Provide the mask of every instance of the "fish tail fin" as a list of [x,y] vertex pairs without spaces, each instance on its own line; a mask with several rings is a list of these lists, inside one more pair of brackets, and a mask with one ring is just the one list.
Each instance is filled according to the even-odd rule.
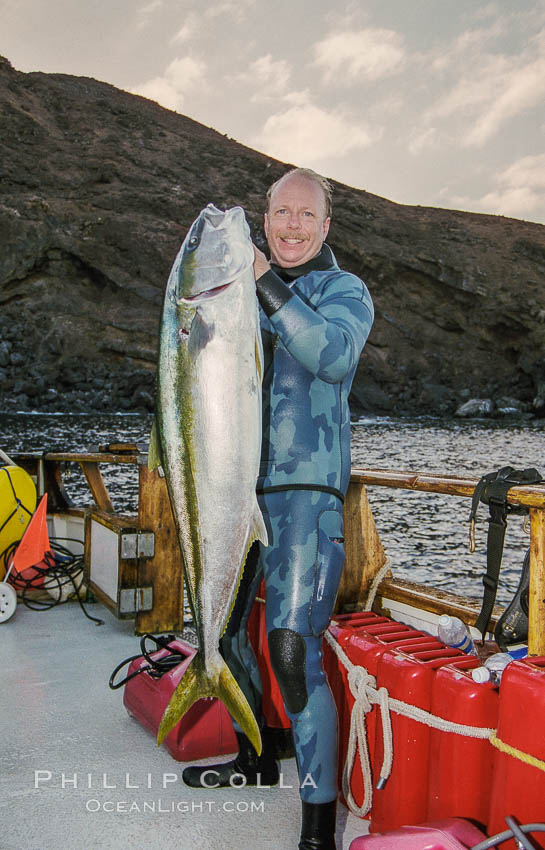
[[258,755],[261,755],[262,747],[261,737],[257,721],[247,700],[227,665],[222,659],[223,663],[219,677],[219,687],[217,695],[254,747]]
[[186,670],[183,677],[174,692],[161,720],[157,735],[157,742],[159,746],[178,721],[197,700],[206,697],[218,697],[247,736],[259,755],[262,748],[260,731],[251,708],[225,661],[219,655],[211,673],[206,670],[201,654],[197,653]]

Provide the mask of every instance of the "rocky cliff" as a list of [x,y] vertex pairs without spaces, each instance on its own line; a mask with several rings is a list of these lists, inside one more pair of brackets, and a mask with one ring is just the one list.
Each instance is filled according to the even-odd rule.
[[[158,325],[168,271],[189,224],[209,201],[219,206],[243,205],[258,244],[264,245],[261,227],[265,189],[288,168],[186,117],[92,79],[53,74],[16,72],[7,60],[0,60],[1,165],[0,169],[0,409],[83,410],[152,409]],[[329,241],[341,265],[366,280],[376,305],[376,320],[358,370],[353,395],[354,411],[399,414],[429,413],[451,415],[472,397],[490,400],[484,406],[492,414],[515,409],[527,415],[545,415],[545,226],[494,216],[401,205],[334,182],[335,211]]]

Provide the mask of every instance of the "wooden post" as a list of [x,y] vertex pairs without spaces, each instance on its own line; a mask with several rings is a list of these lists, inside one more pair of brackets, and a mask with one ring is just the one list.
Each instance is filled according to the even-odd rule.
[[94,500],[98,508],[103,511],[109,513],[114,513],[114,508],[100,471],[99,464],[95,462],[89,462],[85,461],[80,463]]
[[545,510],[530,508],[530,528],[531,532],[530,551],[529,604],[528,643],[529,655],[545,656]]
[[386,556],[381,543],[368,500],[365,485],[357,481],[351,481],[346,495],[344,507],[345,543],[346,560],[337,598],[336,611],[340,612],[347,603],[355,609],[361,609],[365,604],[369,588],[373,579],[386,561]]
[[139,586],[153,586],[153,607],[151,611],[139,612],[136,617],[135,632],[141,634],[148,632],[157,633],[181,630],[184,622],[183,611],[183,569],[181,555],[165,479],[159,476],[157,469],[150,471],[146,464],[139,464],[139,528],[143,531],[153,531],[155,536],[155,552],[153,558],[141,559],[139,563]]

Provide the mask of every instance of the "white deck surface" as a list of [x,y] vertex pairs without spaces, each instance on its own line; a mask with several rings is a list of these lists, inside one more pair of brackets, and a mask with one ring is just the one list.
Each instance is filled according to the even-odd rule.
[[[0,701],[0,850],[259,850],[296,850],[299,835],[300,807],[294,758],[282,762],[283,783],[294,788],[193,790],[184,785],[180,777],[184,764],[177,762],[124,710],[122,690],[112,691],[107,684],[114,667],[128,656],[139,654],[139,639],[133,634],[133,622],[116,620],[101,604],[88,605],[89,612],[106,620],[102,627],[85,618],[77,603],[68,603],[40,613],[19,605],[13,618],[0,625],[1,696]],[[348,850],[352,838],[367,833],[367,822],[358,819],[338,804],[337,850]]]

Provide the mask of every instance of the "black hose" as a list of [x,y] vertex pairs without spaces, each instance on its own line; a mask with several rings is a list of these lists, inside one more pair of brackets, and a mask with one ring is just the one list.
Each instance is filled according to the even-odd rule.
[[[473,846],[470,850],[489,850],[494,847],[505,841],[515,837],[513,829],[510,829],[491,837]],[[545,832],[545,823],[530,823],[532,824],[520,825],[516,824],[517,828],[524,834],[535,832]],[[522,846],[530,849],[534,850],[532,844],[527,843]],[[513,818],[506,818],[506,821],[513,824]],[[529,840],[523,837],[524,842]]]
[[[133,678],[145,672],[153,678],[157,679],[180,664],[188,656],[170,645],[175,639],[174,633],[164,637],[157,637],[148,633],[143,636],[140,641],[141,654],[129,657],[119,664],[112,673],[109,680],[109,687],[113,690],[120,688]],[[118,682],[114,682],[116,675],[124,666],[142,657],[149,663],[140,667]],[[168,654],[158,659],[152,656],[146,646],[147,638],[156,644],[155,653],[161,649],[168,649]]]
[[[22,575],[12,570],[8,581],[16,588],[21,591],[21,600],[28,609],[37,611],[48,610],[67,601],[73,595],[71,591],[63,600],[63,589],[70,585],[85,616],[99,625],[105,624],[103,620],[89,614],[84,605],[80,592],[81,581],[84,563],[83,555],[75,555],[58,541],[83,543],[71,538],[50,538],[50,550],[44,554],[44,558],[41,564],[29,567],[33,572],[29,575]],[[0,555],[0,563],[4,562],[5,572],[18,545],[17,541],[7,547]],[[50,599],[36,599],[29,596],[31,591],[44,588],[50,595]],[[56,597],[51,595],[57,590]]]

